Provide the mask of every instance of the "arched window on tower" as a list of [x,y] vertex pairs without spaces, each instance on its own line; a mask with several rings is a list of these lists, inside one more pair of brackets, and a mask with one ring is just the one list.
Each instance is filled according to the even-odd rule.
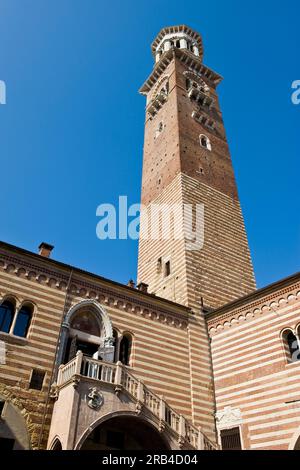
[[10,301],[4,301],[0,306],[0,331],[7,333],[9,333],[13,320],[15,312],[15,305]]
[[33,306],[28,304],[29,305],[23,305],[17,314],[16,325],[15,323],[13,334],[20,337],[27,337],[28,332],[30,325],[33,312]]
[[176,48],[180,48],[180,40],[176,40]]
[[288,330],[284,331],[283,335],[282,335],[285,353],[288,362],[295,362],[300,360],[300,355],[299,342],[292,330],[288,329]]
[[125,333],[122,338],[120,343],[119,360],[125,365],[130,365],[130,359],[132,347],[132,338],[131,334],[127,333]]
[[206,135],[202,134],[199,137],[200,142],[200,146],[210,151],[212,150],[212,148],[210,140]]

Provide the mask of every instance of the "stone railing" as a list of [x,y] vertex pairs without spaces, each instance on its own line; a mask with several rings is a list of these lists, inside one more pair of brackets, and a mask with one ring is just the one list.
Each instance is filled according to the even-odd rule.
[[217,450],[216,444],[212,443],[200,429],[193,425],[182,415],[177,412],[167,404],[163,397],[161,397],[152,392],[142,381],[137,378],[120,362],[114,364],[93,359],[84,355],[80,350],[74,359],[65,365],[60,365],[58,375],[57,386],[60,387],[71,380],[75,376],[82,376],[113,384],[116,394],[125,389],[130,394],[138,405],[143,406],[152,412],[159,420],[161,429],[167,426],[173,430],[179,437],[179,442],[183,443],[186,442],[194,448],[201,450]]

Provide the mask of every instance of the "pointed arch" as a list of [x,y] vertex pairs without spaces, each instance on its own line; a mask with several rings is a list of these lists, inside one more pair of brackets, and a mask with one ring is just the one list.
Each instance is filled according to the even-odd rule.
[[[62,325],[59,343],[59,350],[56,362],[57,366],[70,360],[75,356],[77,350],[80,350],[91,357],[97,357],[100,347],[110,348],[110,355],[105,359],[110,361],[114,350],[113,345],[114,341],[112,323],[105,309],[95,299],[84,299],[71,307],[66,315]],[[72,319],[80,321],[82,321],[82,328],[72,325]],[[83,313],[82,319],[76,319],[77,314],[80,318],[80,313]],[[106,349],[106,353],[109,354],[109,349]],[[88,317],[90,313],[92,318]],[[89,328],[91,328],[89,333]]]
[[51,446],[50,444],[49,450],[55,451],[59,451],[63,450],[62,447],[61,441],[60,440],[58,436],[56,436],[52,441]]
[[165,91],[163,92],[167,95],[169,91],[169,75],[165,75],[159,80],[154,89],[153,94],[153,99],[157,96],[160,91]]
[[209,93],[209,88],[205,81],[199,75],[194,72],[188,70],[188,71],[183,72],[184,77],[185,75],[186,80],[189,80],[191,84],[192,82],[196,83],[198,88],[203,90],[205,93]]
[[104,339],[109,339],[113,337],[113,329],[111,321],[105,309],[95,300],[90,299],[86,299],[77,303],[77,304],[70,308],[65,318],[63,326],[67,328],[70,328],[71,321],[75,314],[79,311],[84,308],[89,308],[94,315],[100,325],[102,324],[104,328]]

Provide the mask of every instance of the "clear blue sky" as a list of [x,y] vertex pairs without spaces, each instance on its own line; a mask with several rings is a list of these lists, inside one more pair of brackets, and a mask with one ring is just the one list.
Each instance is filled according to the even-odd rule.
[[152,69],[151,42],[162,26],[185,23],[202,34],[205,48],[204,63],[225,77],[219,89],[223,113],[238,184],[258,286],[262,286],[300,270],[299,163],[299,141],[300,107],[291,104],[291,82],[300,78],[300,2],[295,0],[279,1],[180,1],[144,0],[107,2],[96,0],[0,0],[0,78],[7,84],[7,105],[0,106],[1,164],[1,240],[35,251],[42,240],[55,245],[54,258],[122,282],[136,277],[137,241],[99,241],[96,237],[96,207],[103,202],[115,203],[119,195],[128,195],[130,203],[139,202],[141,173],[145,100],[136,92]]

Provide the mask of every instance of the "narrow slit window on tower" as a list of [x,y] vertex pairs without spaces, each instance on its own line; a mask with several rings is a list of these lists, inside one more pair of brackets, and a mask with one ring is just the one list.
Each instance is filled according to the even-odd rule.
[[166,261],[164,267],[164,276],[167,277],[171,274],[171,270],[170,261]]
[[41,370],[33,369],[32,372],[29,387],[30,389],[41,390],[42,390],[45,374],[45,372]]

